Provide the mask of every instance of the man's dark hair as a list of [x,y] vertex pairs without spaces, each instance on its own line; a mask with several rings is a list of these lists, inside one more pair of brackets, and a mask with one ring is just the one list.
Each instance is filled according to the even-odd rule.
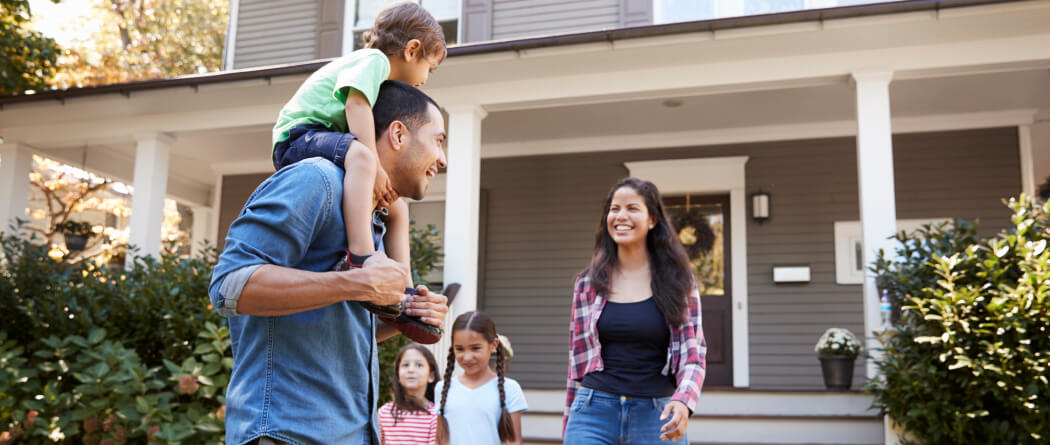
[[429,105],[439,106],[434,100],[418,89],[408,84],[399,81],[387,80],[382,83],[379,90],[378,97],[373,107],[373,114],[377,139],[383,135],[393,121],[402,121],[411,131],[415,130],[429,121],[428,110]]

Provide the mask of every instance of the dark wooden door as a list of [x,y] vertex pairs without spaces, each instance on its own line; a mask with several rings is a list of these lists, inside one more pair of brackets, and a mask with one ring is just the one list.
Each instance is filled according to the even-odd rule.
[[689,195],[664,197],[668,214],[690,258],[701,293],[702,325],[707,345],[707,375],[704,383],[705,387],[716,386],[732,386],[732,349],[730,243],[731,236],[730,232],[729,195]]

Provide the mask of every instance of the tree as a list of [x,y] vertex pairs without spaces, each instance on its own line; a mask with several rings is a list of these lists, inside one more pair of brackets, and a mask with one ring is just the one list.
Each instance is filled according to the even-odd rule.
[[50,84],[60,88],[107,84],[217,71],[221,69],[224,41],[228,16],[228,2],[224,0],[94,0],[95,19],[103,24],[89,39],[65,50],[59,61],[59,71]]
[[[50,255],[56,259],[75,259],[91,257],[101,264],[115,257],[119,259],[127,247],[128,229],[122,221],[127,221],[131,214],[128,197],[131,191],[126,185],[43,157],[33,156],[33,169],[30,174],[30,183],[40,199],[31,200],[29,212],[31,219],[25,230],[39,237],[50,249]],[[166,198],[162,228],[162,238],[173,249],[184,251],[188,249],[189,235],[179,227],[182,220],[176,201]],[[94,235],[82,252],[72,255],[60,244],[62,231],[60,226],[75,221],[90,224]],[[110,215],[113,221],[107,222],[105,215]]]
[[[21,93],[27,90],[43,89],[47,87],[47,81],[54,74],[60,49],[54,40],[30,29],[28,25],[31,15],[28,0],[0,0],[0,94],[4,95]],[[59,0],[53,0],[56,4]]]

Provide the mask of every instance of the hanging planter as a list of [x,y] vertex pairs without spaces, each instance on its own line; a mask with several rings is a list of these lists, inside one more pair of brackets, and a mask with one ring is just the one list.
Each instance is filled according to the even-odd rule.
[[83,251],[86,246],[88,240],[88,236],[76,235],[64,235],[66,249],[71,252],[78,252]]
[[70,220],[56,225],[56,229],[63,234],[67,250],[71,252],[78,252],[83,251],[86,246],[87,242],[93,234],[90,222]]

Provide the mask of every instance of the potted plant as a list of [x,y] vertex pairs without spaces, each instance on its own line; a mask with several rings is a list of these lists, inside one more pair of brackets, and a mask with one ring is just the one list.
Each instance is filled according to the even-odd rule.
[[66,248],[71,252],[78,252],[84,249],[88,240],[93,233],[91,223],[84,221],[68,220],[56,225],[56,230],[63,234],[65,240]]
[[855,335],[848,330],[840,328],[830,328],[820,337],[814,349],[818,354],[826,387],[830,390],[849,390],[852,382],[854,363],[861,350],[861,344]]

